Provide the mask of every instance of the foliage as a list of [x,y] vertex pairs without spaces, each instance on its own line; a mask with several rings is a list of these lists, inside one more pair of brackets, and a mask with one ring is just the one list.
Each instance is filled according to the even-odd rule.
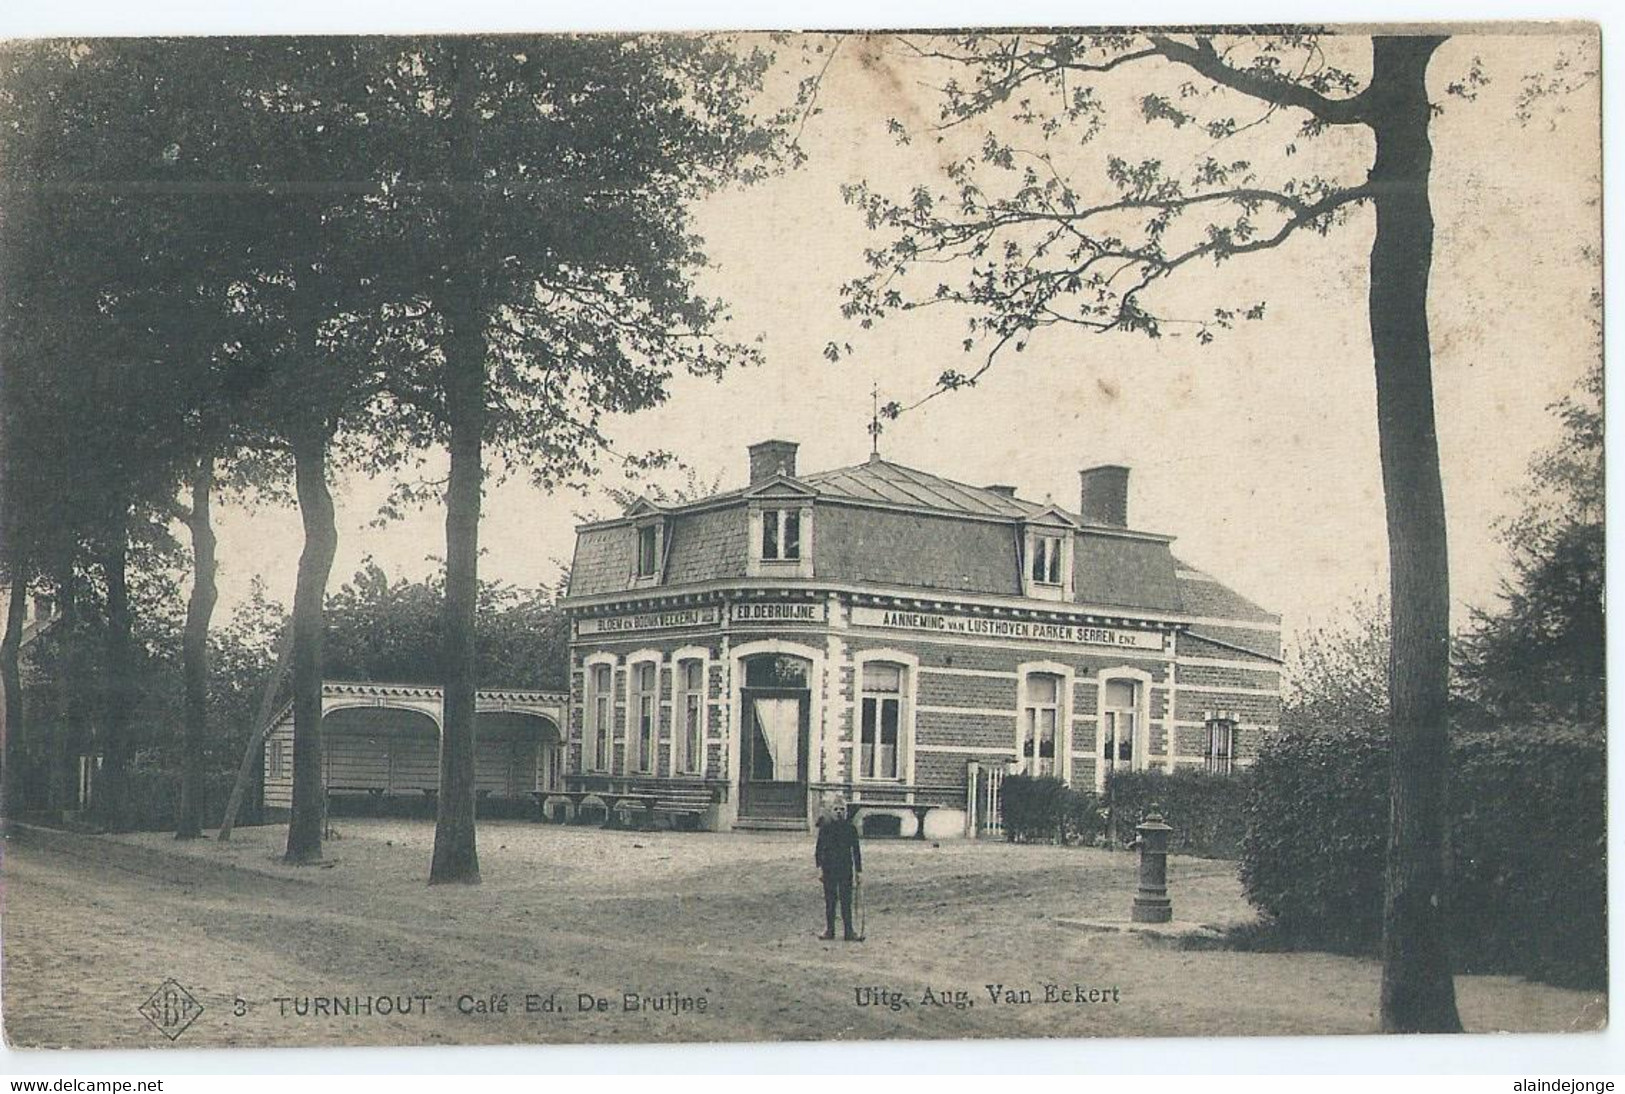
[[1498,610],[1476,612],[1460,646],[1456,669],[1463,690],[1491,719],[1505,724],[1534,719],[1581,724],[1601,733],[1604,724],[1606,657],[1604,598],[1606,544],[1603,399],[1604,381],[1600,356],[1575,393],[1551,407],[1563,424],[1562,440],[1537,456],[1530,467],[1528,501],[1520,512],[1501,526],[1501,539],[1511,555],[1512,575],[1503,583]]
[[1239,870],[1247,899],[1291,933],[1310,935],[1316,942],[1342,949],[1370,946],[1380,936],[1388,801],[1388,744],[1381,731],[1343,729],[1311,734],[1282,735],[1268,742],[1255,763],[1245,805],[1247,831]]
[[[1457,962],[1468,971],[1514,973],[1565,984],[1601,988],[1606,972],[1604,745],[1595,734],[1537,725],[1462,734],[1453,746],[1449,809],[1447,917]],[[1388,745],[1382,732],[1345,730],[1280,736],[1268,744],[1255,767],[1246,802],[1247,832],[1240,871],[1246,896],[1272,920],[1274,931],[1286,942],[1360,952],[1373,949],[1381,932]]]
[[1391,627],[1386,598],[1380,596],[1353,600],[1340,618],[1296,635],[1287,647],[1281,727],[1288,732],[1324,731],[1331,729],[1380,730],[1387,722],[1389,707],[1388,681]]
[[1606,872],[1606,751],[1600,733],[1543,724],[1461,735],[1453,753],[1451,846],[1453,939],[1464,970],[1508,971],[1575,986],[1603,988],[1608,964]]
[[1240,855],[1246,829],[1245,801],[1251,779],[1247,770],[1227,775],[1214,775],[1201,770],[1183,769],[1174,772],[1118,770],[1108,773],[1106,797],[1112,812],[1116,815],[1119,839],[1128,839],[1134,826],[1155,809],[1174,830],[1170,835],[1170,851],[1201,857],[1234,859]]
[[[1323,38],[1293,33],[1225,36],[1069,32],[1015,36],[986,33],[898,37],[893,50],[944,90],[936,124],[891,124],[901,143],[932,138],[943,158],[944,183],[893,193],[860,181],[844,191],[886,241],[865,253],[871,271],[846,285],[844,312],[866,327],[894,312],[963,304],[969,308],[967,349],[984,357],[973,371],[946,370],[938,380],[938,392],[974,384],[1007,345],[1019,353],[1037,331],[1129,332],[1154,337],[1186,331],[1204,344],[1239,322],[1262,319],[1266,305],[1256,301],[1216,303],[1205,315],[1174,312],[1158,292],[1178,272],[1277,247],[1298,233],[1325,235],[1373,195],[1367,178],[1315,152],[1316,139],[1337,128],[1370,121],[1371,100],[1353,61],[1338,61]],[[1137,158],[1126,148],[1097,148],[1114,112],[1166,130],[1168,141],[1184,141],[1188,167],[1179,151],[1159,158]],[[1253,159],[1273,142],[1295,158],[1273,177]],[[937,269],[930,284],[910,284],[910,271]],[[976,141],[969,127],[986,122]]]
[[[439,683],[443,643],[443,578],[439,573],[425,580],[391,579],[382,568],[369,559],[351,580],[328,598],[324,655],[329,678],[346,680]],[[483,686],[562,689],[567,686],[568,623],[547,591],[520,589],[500,582],[480,582],[476,672]]]
[[[180,810],[181,780],[179,772],[172,769],[146,766],[138,763],[126,776],[127,807],[130,827],[140,831],[160,831],[173,828]],[[234,771],[210,770],[202,781],[200,800],[203,815],[213,825],[223,813],[234,781]],[[244,811],[244,818],[253,816],[255,799],[251,797]]]
[[1068,787],[1059,778],[1018,775],[1005,777],[1000,792],[1000,809],[1005,839],[1014,842],[1032,842],[1047,841],[1090,844],[1096,843],[1104,831],[1104,817],[1098,798],[1092,793]]
[[[1429,67],[1445,36],[1425,33],[1337,36],[1286,27],[1268,29],[944,34],[900,39],[924,64],[942,67],[937,156],[947,180],[889,194],[862,182],[845,190],[882,241],[865,252],[868,271],[845,285],[844,313],[866,327],[896,312],[958,306],[969,315],[964,349],[981,357],[973,371],[946,370],[924,400],[977,383],[1007,346],[1019,353],[1038,332],[1132,333],[1153,338],[1184,329],[1203,345],[1239,321],[1263,318],[1264,302],[1222,302],[1190,313],[1170,286],[1183,272],[1278,248],[1296,236],[1328,234],[1366,204],[1375,209],[1366,309],[1376,387],[1376,416],[1391,556],[1393,806],[1381,996],[1382,1028],[1393,1033],[1460,1031],[1439,910],[1443,868],[1437,841],[1448,736],[1449,610],[1446,518],[1432,399],[1432,349],[1428,334],[1428,274],[1433,262],[1430,120],[1440,108],[1429,92]],[[1135,156],[1135,142],[1099,149],[1108,114],[1128,106],[1143,124],[1184,134],[1185,148],[1158,158]],[[996,118],[977,150],[960,153],[943,133]],[[1445,84],[1445,93],[1470,99],[1486,78],[1480,70]]]

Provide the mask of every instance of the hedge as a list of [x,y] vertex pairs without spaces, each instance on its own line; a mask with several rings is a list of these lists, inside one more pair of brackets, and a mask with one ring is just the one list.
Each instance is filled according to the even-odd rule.
[[[1605,747],[1601,733],[1529,725],[1518,730],[1460,731],[1453,742],[1448,801],[1446,912],[1455,963],[1460,971],[1513,973],[1577,987],[1602,988],[1606,978]],[[1247,899],[1273,919],[1284,939],[1369,953],[1380,939],[1388,807],[1388,748],[1383,734],[1349,731],[1319,735],[1283,734],[1265,747],[1252,772],[1246,803],[1248,825],[1240,873]]]
[[1250,778],[1245,771],[1224,775],[1210,774],[1204,771],[1187,769],[1168,773],[1156,771],[1115,771],[1108,773],[1106,800],[1116,819],[1120,839],[1132,838],[1132,829],[1155,807],[1173,831],[1170,835],[1170,851],[1201,857],[1234,859],[1239,857],[1246,831],[1245,802]]
[[1100,839],[1105,829],[1105,819],[1099,798],[1093,793],[1068,787],[1059,778],[1012,775],[1003,780],[1000,796],[1001,821],[1006,840],[1016,842],[1053,841],[1067,843],[1093,844]]
[[[178,772],[163,769],[137,768],[126,773],[127,820],[136,831],[156,831],[173,830],[177,825],[179,814],[180,777]],[[236,774],[215,773],[206,775],[203,781],[203,828],[210,829],[219,826]],[[238,824],[255,824],[258,816],[255,789],[251,785],[239,813]]]

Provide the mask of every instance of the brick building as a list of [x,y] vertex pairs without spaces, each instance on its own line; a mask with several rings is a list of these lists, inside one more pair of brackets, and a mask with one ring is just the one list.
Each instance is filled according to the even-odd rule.
[[1079,510],[1027,501],[1008,486],[969,486],[879,459],[837,470],[800,475],[793,442],[766,441],[749,448],[749,486],[673,507],[639,500],[620,517],[579,527],[566,608],[572,619],[570,712],[563,767],[577,805],[595,788],[638,795],[649,806],[707,801],[699,821],[707,827],[805,828],[830,794],[858,804],[871,829],[895,823],[902,833],[947,837],[976,830],[979,788],[990,770],[1048,774],[1083,788],[1100,788],[1109,769],[1203,768],[1221,774],[1248,763],[1279,718],[1280,620],[1174,556],[1170,537],[1130,529],[1127,518],[1128,469],[1111,465],[1082,471]]

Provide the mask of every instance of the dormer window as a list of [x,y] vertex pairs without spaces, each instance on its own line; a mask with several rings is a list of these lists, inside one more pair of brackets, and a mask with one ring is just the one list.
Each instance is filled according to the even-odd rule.
[[658,538],[659,529],[657,525],[651,524],[638,528],[637,569],[637,576],[641,578],[650,577],[657,573],[658,559]]
[[631,583],[634,587],[658,584],[661,579],[665,551],[666,523],[660,516],[645,516],[636,520],[632,528],[635,534],[633,568]]
[[772,498],[751,503],[748,510],[749,575],[806,579],[813,576],[814,509],[809,500]]
[[1024,595],[1034,598],[1061,601],[1070,600],[1073,592],[1073,568],[1074,538],[1071,529],[1064,522],[1064,515],[1047,514],[1027,525],[1020,545],[1023,550],[1022,579]]
[[801,524],[799,507],[778,509],[763,509],[762,516],[761,558],[765,561],[798,561],[801,557]]
[[1036,583],[1055,586],[1062,585],[1062,569],[1063,539],[1059,536],[1038,534],[1033,537],[1032,568],[1032,580]]

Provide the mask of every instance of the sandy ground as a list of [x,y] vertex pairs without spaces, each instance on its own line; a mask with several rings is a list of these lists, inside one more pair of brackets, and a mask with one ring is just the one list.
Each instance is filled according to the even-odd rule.
[[[158,834],[108,838],[18,829],[4,849],[4,1033],[16,1047],[170,1047],[138,1008],[169,977],[181,983],[204,1009],[174,1045],[227,1046],[1081,1036],[1372,1033],[1380,970],[1374,962],[1319,954],[1257,954],[1173,948],[1125,935],[1080,932],[1056,925],[1057,916],[1125,917],[1133,891],[1133,857],[1105,852],[964,842],[869,841],[866,845],[866,942],[820,943],[822,904],[808,836],[614,832],[510,822],[481,822],[482,886],[428,887],[425,883],[433,833],[430,822],[341,819],[324,867],[291,868],[278,862],[284,827],[239,829],[232,843],[179,843]],[[1469,1030],[1561,1031],[1599,1028],[1606,1020],[1604,997],[1498,977],[1459,977],[1460,1008]],[[1216,925],[1249,917],[1229,863],[1174,859],[1169,872],[1179,918]]]

